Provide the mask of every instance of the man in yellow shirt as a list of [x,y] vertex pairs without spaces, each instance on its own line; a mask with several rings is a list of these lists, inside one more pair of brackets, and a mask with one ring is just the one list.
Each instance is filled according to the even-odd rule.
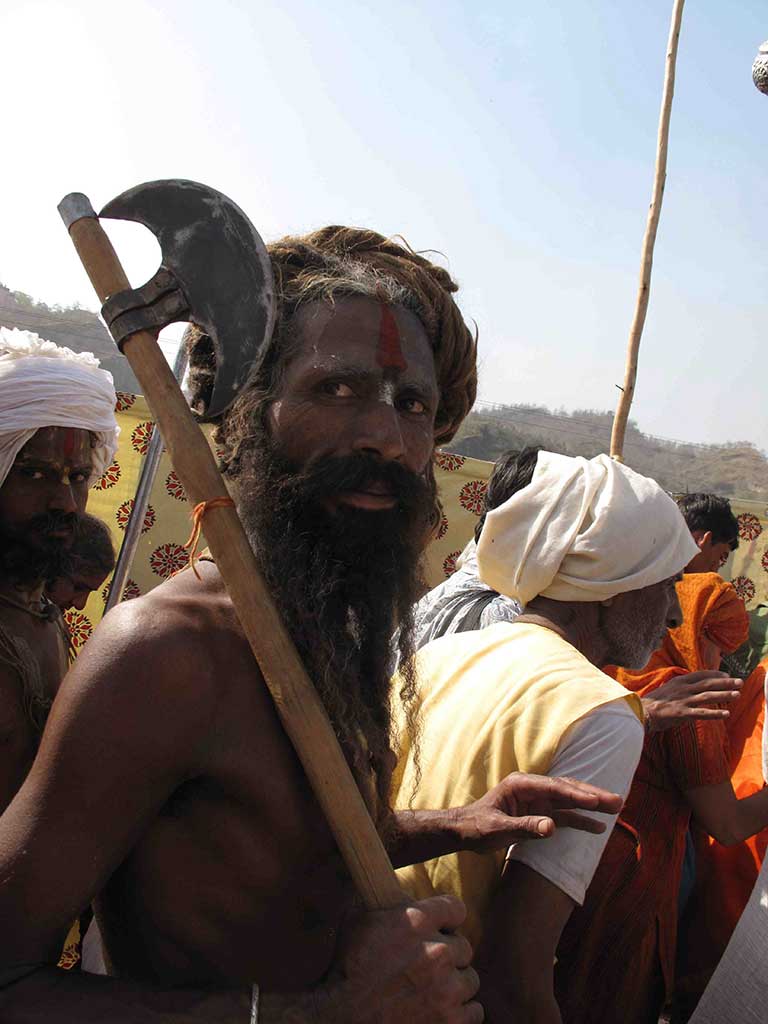
[[[470,803],[511,771],[572,776],[626,795],[644,742],[640,701],[599,670],[606,663],[642,668],[667,631],[682,622],[674,584],[697,550],[677,505],[655,482],[602,455],[590,460],[538,452],[513,484],[510,498],[488,513],[477,551],[480,580],[523,606],[523,614],[513,622],[501,622],[480,631],[448,635],[425,646],[416,657],[422,727],[420,743],[412,744],[403,732],[393,803],[400,808],[446,807]],[[458,853],[401,870],[401,881],[418,897],[446,891],[460,895],[469,910],[464,932],[476,948],[484,1004],[489,1020],[559,1022],[560,1016],[552,989],[552,966],[559,935],[575,904],[582,902],[615,818],[603,815],[608,828],[602,837],[564,828],[543,844],[533,840],[513,846],[507,854]]]

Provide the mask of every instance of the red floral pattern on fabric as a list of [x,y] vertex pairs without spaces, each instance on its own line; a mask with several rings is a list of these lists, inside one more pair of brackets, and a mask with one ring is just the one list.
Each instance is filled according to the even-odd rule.
[[64,618],[67,625],[74,648],[79,651],[93,632],[93,626],[89,618],[84,614],[74,609],[69,609],[64,612]]
[[442,514],[441,519],[436,535],[436,539],[439,540],[443,538],[446,534],[448,530],[449,525],[448,520],[445,514]]
[[134,405],[137,399],[136,395],[129,393],[118,391],[116,393],[116,398],[115,413],[121,413],[127,411]]
[[[129,577],[126,582],[123,592],[122,600],[125,601],[141,596],[141,591],[136,582]],[[108,599],[111,587],[111,581],[103,587],[101,594],[102,599],[105,605]]]
[[758,517],[750,513],[741,513],[737,518],[739,529],[739,538],[749,541],[756,539],[762,532],[762,527]]
[[182,545],[169,542],[160,546],[153,551],[150,557],[150,565],[152,572],[164,579],[168,579],[174,574],[187,566],[189,562],[189,552]]
[[119,464],[116,459],[107,467],[102,475],[92,486],[92,490],[106,490],[114,486],[120,480],[121,474],[121,469]]
[[455,471],[461,467],[466,460],[466,456],[441,451],[437,450],[435,454],[435,460],[438,467],[444,471],[449,472]]
[[749,577],[741,575],[731,580],[732,585],[737,593],[742,599],[746,603],[750,602],[755,597],[756,589],[754,582]]
[[446,578],[451,576],[456,570],[456,562],[461,552],[459,549],[450,553],[443,561],[443,570]]
[[137,453],[141,455],[146,454],[148,447],[154,428],[154,424],[150,421],[144,421],[136,426],[131,435],[131,442],[132,446]]
[[763,568],[768,572],[768,550],[762,555],[761,563]]
[[[129,520],[135,503],[133,499],[128,499],[119,506],[115,514],[116,521],[120,529],[125,530]],[[149,531],[156,522],[156,514],[152,505],[148,504],[146,510],[141,532],[143,534]]]
[[61,969],[67,970],[71,970],[77,967],[80,962],[80,953],[77,943],[71,942],[65,946],[62,952],[57,966]]
[[482,513],[485,494],[487,486],[487,482],[483,480],[472,480],[465,484],[462,488],[459,494],[459,501],[462,507],[478,516]]
[[175,471],[171,471],[166,478],[165,487],[168,494],[179,501],[186,502],[187,498],[186,493]]

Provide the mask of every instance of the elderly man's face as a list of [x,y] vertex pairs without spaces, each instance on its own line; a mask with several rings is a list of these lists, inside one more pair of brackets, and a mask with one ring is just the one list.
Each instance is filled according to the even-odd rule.
[[[299,467],[316,458],[366,453],[383,462],[395,462],[414,473],[423,474],[434,450],[434,426],[438,394],[433,353],[422,324],[412,312],[364,297],[350,297],[329,303],[310,303],[296,318],[302,344],[285,371],[277,399],[269,409],[269,432],[282,457]],[[364,490],[334,494],[327,501],[329,509],[339,505],[375,511],[393,508],[397,498],[374,480]]]
[[92,464],[91,439],[88,430],[57,427],[40,428],[20,451],[0,491],[0,527],[4,544],[16,543],[38,552],[70,546],[73,540],[76,514],[85,510]]
[[634,670],[643,669],[648,662],[653,651],[659,648],[668,630],[682,625],[683,616],[675,585],[681,578],[679,574],[660,583],[623,594],[614,598],[602,608],[601,627],[603,635],[609,645],[607,663]]

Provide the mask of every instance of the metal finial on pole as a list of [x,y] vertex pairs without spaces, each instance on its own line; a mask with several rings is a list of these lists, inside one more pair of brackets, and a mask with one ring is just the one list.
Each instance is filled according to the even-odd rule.
[[752,67],[752,76],[754,84],[759,91],[764,94],[768,94],[768,39],[760,46]]
[[672,103],[674,92],[676,61],[684,0],[674,0],[666,58],[663,95],[658,133],[655,171],[652,195],[642,248],[640,279],[633,322],[630,331],[624,380],[613,423],[610,452],[612,458],[623,461],[624,439],[635,388],[639,348],[648,307],[654,248],[659,221],[666,178],[667,154]]

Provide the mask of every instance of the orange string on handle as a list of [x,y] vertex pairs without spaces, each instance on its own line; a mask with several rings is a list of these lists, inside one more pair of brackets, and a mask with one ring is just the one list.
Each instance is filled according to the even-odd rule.
[[202,530],[202,521],[209,509],[224,507],[234,507],[234,502],[232,498],[227,496],[222,496],[210,500],[201,502],[195,505],[191,513],[192,529],[190,536],[184,547],[189,550],[189,564],[198,579],[201,578],[196,566],[196,556]]

